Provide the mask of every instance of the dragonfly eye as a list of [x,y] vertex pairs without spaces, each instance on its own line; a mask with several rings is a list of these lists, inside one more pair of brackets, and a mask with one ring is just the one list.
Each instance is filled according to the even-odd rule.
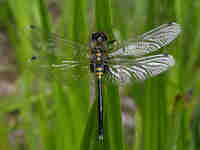
[[92,39],[93,41],[102,42],[107,40],[107,38],[106,34],[105,34],[102,32],[94,32],[96,33],[92,33]]

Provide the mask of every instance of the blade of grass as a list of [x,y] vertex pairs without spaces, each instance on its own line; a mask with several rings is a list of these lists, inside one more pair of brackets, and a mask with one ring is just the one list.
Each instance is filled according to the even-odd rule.
[[[88,110],[90,101],[89,90],[89,70],[82,71],[82,73],[78,68],[77,70],[70,72],[68,72],[67,78],[71,79],[69,87],[67,82],[65,83],[68,87],[67,88],[66,92],[67,92],[69,106],[68,106],[71,111],[71,118],[75,118],[76,119],[71,119],[72,133],[73,145],[70,145],[71,149],[78,149],[80,148],[81,140],[82,137],[84,132],[84,128],[85,128],[88,115]],[[86,0],[78,1],[80,0],[62,0],[62,6],[61,10],[63,15],[61,19],[63,19],[60,24],[61,28],[61,32],[65,35],[65,37],[69,39],[82,44],[86,44],[88,41],[88,28],[86,24],[87,22],[87,5],[88,5]],[[71,56],[74,52],[75,51],[77,55],[78,56],[74,58],[76,59],[80,59],[84,60],[85,59],[82,54],[83,54],[87,53],[87,49],[78,49],[80,48],[74,49],[64,48],[62,53],[68,55],[66,56]],[[81,77],[77,79],[79,80],[74,80],[73,77],[74,74],[77,74]],[[70,147],[66,147],[66,148],[70,148]]]
[[[27,57],[30,56],[30,52],[31,46],[28,40],[26,39],[25,38],[23,34],[19,34],[18,38],[17,36],[16,38],[16,29],[21,30],[27,25],[30,24],[29,15],[30,17],[30,10],[31,6],[30,1],[23,1],[23,0],[19,2],[15,1],[8,1],[9,5],[10,11],[14,19],[14,23],[17,25],[13,27],[13,23],[10,23],[8,27],[9,28],[8,30],[10,34],[11,40],[12,41],[15,48],[15,51],[18,67],[21,74],[17,85],[20,90],[18,93],[21,96],[15,98],[19,100],[18,98],[20,97],[20,101],[21,100],[25,99],[26,101],[23,108],[19,111],[21,111],[21,116],[24,118],[23,127],[25,130],[26,144],[25,144],[27,148],[32,149],[37,149],[37,138],[33,131],[32,126],[33,128],[32,123],[30,119],[32,116],[30,112],[31,110],[31,103],[27,100],[30,98],[31,94],[29,86],[31,82],[30,83],[31,76],[30,72],[28,70],[24,72],[25,67],[27,62]],[[20,38],[20,43],[19,41]]]
[[96,126],[97,128],[97,100],[95,100],[95,102],[92,106],[91,111],[90,109],[89,116],[87,122],[86,129],[85,127],[83,138],[82,136],[82,141],[80,147],[81,150],[93,150],[95,147],[96,143],[98,143],[98,138],[97,140],[98,135],[97,134],[98,132]]
[[[136,103],[140,105],[139,106],[141,111],[143,128],[142,134],[141,145],[144,150],[155,150],[166,149],[166,146],[165,146],[167,138],[168,121],[167,116],[167,107],[166,90],[166,86],[167,80],[164,78],[168,78],[164,75],[160,75],[159,77],[156,77],[145,82],[145,84],[144,88],[139,87],[135,84],[133,89],[133,93],[135,93],[136,97]],[[146,27],[149,29],[153,28],[156,21],[161,20],[162,16],[162,15],[159,16],[161,13],[158,8],[160,7],[165,8],[166,3],[162,3],[162,4],[156,2],[152,0],[153,1],[149,1],[146,5],[147,7],[146,11],[147,15],[147,23]],[[138,88],[144,92],[142,92],[136,93],[139,92],[135,89]]]
[[116,83],[107,82],[105,88],[105,108],[106,116],[105,125],[107,130],[105,130],[105,132],[107,131],[107,136],[108,142],[110,149],[118,149],[123,150],[124,148],[124,141],[122,129],[122,115],[121,108],[120,97],[118,87]]
[[73,112],[71,109],[69,101],[71,101],[70,100],[66,92],[61,85],[57,84],[57,82],[56,82],[52,85],[53,87],[53,94],[56,101],[55,103],[56,119],[55,117],[56,139],[56,148],[57,150],[68,149],[72,149],[70,148],[75,147],[74,145],[77,141],[73,140],[75,139],[74,132],[75,128],[73,127],[74,123],[73,118]]
[[109,0],[100,0],[102,1],[95,0],[95,22],[96,30],[99,31],[107,32],[109,37],[111,38],[112,36],[112,26],[111,9],[111,1]]
[[[39,97],[40,101],[38,101],[37,106],[38,112],[36,115],[36,116],[39,121],[40,135],[42,140],[43,148],[47,150],[55,149],[55,145],[54,140],[55,142],[55,136],[53,130],[48,127],[49,122],[47,112],[49,111],[47,106],[46,106],[48,102],[48,98],[46,94],[46,89],[48,88],[48,85],[44,79],[45,78],[41,78],[40,84],[40,88],[42,89],[40,92],[45,94]],[[41,35],[45,41],[48,41],[48,38],[51,30],[50,27],[51,22],[48,10],[44,0],[39,0],[35,2],[35,4],[36,10],[39,16],[39,19],[35,21],[38,22],[40,22],[40,24],[42,28],[45,32]],[[49,59],[50,63],[52,60],[50,60],[54,57],[50,56]],[[46,51],[48,51],[48,47],[46,47]],[[34,23],[36,22],[32,23],[30,24],[36,24]],[[43,76],[42,72],[41,75],[42,76]],[[34,15],[33,13],[32,15]],[[55,100],[57,100],[56,98]]]
[[[28,24],[30,24],[29,15],[30,15],[29,6],[29,2],[23,0],[19,2],[13,1],[8,1],[11,15],[14,16],[14,22],[16,26],[13,26],[13,23],[10,23],[8,27],[8,30],[11,35],[10,36],[15,48],[15,54],[18,61],[17,62],[18,66],[20,71],[24,71],[25,66],[27,59],[26,59],[30,54],[30,43],[25,39],[23,34],[19,34],[19,36],[20,37],[16,37],[16,29],[18,29],[18,31],[22,31],[24,27]],[[20,44],[18,40],[18,38],[20,38],[21,42]],[[24,7],[21,7],[22,6]],[[24,13],[25,12],[27,13]]]
[[[117,85],[113,83],[108,82],[104,82],[105,84],[103,92],[104,100],[104,115],[106,119],[104,119],[105,133],[105,138],[106,142],[104,142],[105,146],[105,149],[120,149],[120,150],[124,149],[122,129],[121,109],[120,105],[120,101],[118,89]],[[113,37],[112,30],[111,5],[111,1],[109,0],[102,0],[100,1],[96,0],[95,3],[95,20],[97,32],[98,31],[108,32],[108,37],[111,38]],[[114,100],[113,102],[110,100]]]
[[200,138],[200,130],[199,126],[200,122],[200,113],[199,109],[200,111],[199,107],[200,109],[200,105],[199,102],[196,106],[196,108],[194,114],[194,118],[192,122],[192,130],[193,142],[192,140],[193,144],[193,148],[194,150],[198,150],[200,146],[199,142]]
[[11,148],[9,139],[8,134],[8,129],[6,127],[4,115],[4,113],[0,112],[0,121],[1,119],[0,126],[0,138],[1,142],[0,145],[0,149],[6,150],[10,150]]

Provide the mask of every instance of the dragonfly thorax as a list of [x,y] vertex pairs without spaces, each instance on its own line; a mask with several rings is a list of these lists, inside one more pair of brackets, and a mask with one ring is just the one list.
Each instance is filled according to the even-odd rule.
[[99,48],[94,50],[93,51],[93,52],[90,57],[90,71],[97,74],[97,76],[99,76],[104,75],[102,74],[106,72],[108,67],[107,62],[104,51],[104,50]]
[[92,34],[92,39],[90,43],[89,42],[90,56],[90,71],[96,73],[97,76],[100,77],[102,76],[105,71],[106,73],[107,64],[105,58],[105,53],[107,49],[107,37],[105,33],[103,32],[96,32]]

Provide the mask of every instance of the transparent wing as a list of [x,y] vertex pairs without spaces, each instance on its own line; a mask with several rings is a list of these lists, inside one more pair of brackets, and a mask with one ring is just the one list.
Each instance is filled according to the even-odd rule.
[[27,62],[29,66],[30,65],[34,66],[41,70],[41,69],[56,70],[60,70],[75,69],[79,68],[79,69],[83,68],[87,68],[88,70],[89,64],[90,63],[86,60],[76,60],[71,58],[67,58],[55,56],[47,56],[39,57],[34,56],[28,60]]
[[160,54],[158,55],[148,56],[141,58],[136,59],[132,59],[124,57],[118,58],[114,58],[111,60],[112,64],[111,63],[109,67],[109,71],[107,74],[109,78],[112,78],[118,81],[122,81],[122,83],[126,83],[130,81],[132,79],[140,80],[144,80],[150,77],[152,77],[157,75],[163,72],[168,70],[169,68],[173,66],[175,62],[174,61],[173,56],[166,54]]
[[133,40],[130,40],[124,44],[123,48],[121,48],[117,50],[110,54],[110,56],[133,56],[137,57],[145,55],[155,51],[161,48],[166,45],[167,45],[177,37],[181,30],[181,28],[179,24],[173,23],[167,23],[169,24],[164,24],[154,29],[147,32]]
[[59,59],[59,57],[50,57],[44,61],[43,57],[37,57],[35,56],[33,57],[27,61],[26,70],[28,70],[31,72],[39,78],[44,78],[50,81],[55,80],[55,79],[61,83],[61,84],[70,85],[76,80],[78,81],[84,77],[82,76],[89,76],[89,64],[88,62],[83,60],[65,59]]
[[29,25],[31,26],[27,26],[23,31],[25,37],[26,36],[27,39],[29,39],[32,45],[34,50],[38,52],[41,51],[44,53],[49,53],[49,52],[58,54],[60,53],[61,55],[63,51],[69,50],[70,47],[71,51],[72,49],[71,56],[75,56],[79,55],[82,56],[87,54],[87,46],[84,45],[74,41],[65,39],[65,38],[53,32],[46,32],[45,30],[38,27],[34,25]]
[[32,45],[33,52],[32,54],[32,58],[27,58],[27,64],[28,68],[31,68],[30,71],[45,75],[50,76],[55,73],[57,73],[60,77],[62,73],[63,74],[63,78],[66,74],[71,74],[73,75],[73,79],[78,79],[82,71],[87,73],[88,66],[87,51],[87,47],[81,44],[68,40],[65,39],[55,33],[45,33],[45,30],[43,30],[36,26],[31,25],[31,26],[26,27],[23,32],[24,32],[24,36],[26,36]]

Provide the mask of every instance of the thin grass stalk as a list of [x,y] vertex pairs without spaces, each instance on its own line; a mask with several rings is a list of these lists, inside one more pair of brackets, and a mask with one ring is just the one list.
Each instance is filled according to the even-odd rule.
[[89,116],[87,122],[87,124],[85,128],[81,143],[80,148],[80,150],[92,150],[96,148],[96,144],[98,140],[98,128],[96,128],[97,126],[97,101],[96,99],[94,105],[93,103],[91,110],[90,108]]
[[[62,90],[65,91],[68,103],[68,108],[71,112],[66,115],[70,118],[70,121],[66,122],[69,125],[67,130],[70,130],[71,125],[71,130],[67,136],[73,140],[68,140],[71,142],[70,146],[65,145],[65,149],[79,149],[83,136],[86,125],[90,100],[89,89],[89,71],[84,70],[82,72],[78,69],[71,71],[67,72],[66,78],[70,82],[63,82],[68,87]],[[60,24],[61,28],[61,32],[63,33],[66,38],[85,45],[88,41],[88,37],[87,16],[87,1],[85,0],[81,1],[75,0],[66,1],[68,0],[63,0],[61,7],[62,15],[61,19],[63,19]],[[74,58],[78,60],[83,60],[85,59],[82,54],[86,54],[88,49],[81,49],[77,48],[75,49],[63,47],[63,53],[67,56],[73,57],[73,53],[76,52],[77,55]],[[78,74],[79,78],[74,80],[73,76],[74,74]],[[62,109],[67,109],[63,107]],[[64,98],[66,97],[61,97]],[[59,133],[62,134],[64,133]],[[62,135],[65,136],[67,135]],[[64,118],[64,114],[63,115]]]
[[31,94],[29,90],[29,86],[31,83],[31,75],[29,71],[24,71],[27,61],[27,57],[30,56],[31,45],[27,39],[26,40],[23,34],[16,35],[16,31],[18,28],[18,31],[22,31],[25,26],[30,23],[29,17],[30,13],[29,9],[30,4],[29,1],[19,1],[21,2],[13,1],[8,1],[10,11],[13,17],[17,27],[13,27],[11,23],[10,25],[10,29],[9,29],[13,34],[11,35],[13,43],[15,44],[15,52],[18,64],[18,67],[21,73],[20,79],[18,82],[18,87],[20,90],[19,94],[20,96],[20,100],[24,101],[24,103],[26,99],[26,101],[26,102],[21,110],[21,116],[24,118],[23,127],[25,130],[25,136],[27,140],[25,146],[26,148],[33,149],[37,149],[37,138],[32,129],[32,124],[30,120],[31,116],[30,110],[31,110],[30,104],[27,100],[28,99],[30,98]]
[[[166,149],[165,145],[167,137],[167,122],[166,99],[166,95],[165,93],[166,89],[165,80],[166,76],[162,75],[160,77],[156,77],[152,79],[148,79],[145,83],[145,89],[143,94],[139,96],[135,97],[138,98],[143,102],[141,106],[143,128],[143,137],[141,143],[143,143],[142,145],[143,149],[153,150]],[[147,19],[148,29],[151,29],[156,26],[154,24],[158,22],[160,18],[158,9],[157,9],[161,4],[155,1],[149,1],[147,9]],[[165,7],[164,4],[163,7]]]
[[[53,122],[49,117],[49,110],[47,98],[46,94],[41,94],[38,98],[39,100],[34,104],[35,106],[36,112],[34,116],[35,116],[35,120],[38,120],[39,124],[38,126],[39,130],[40,131],[38,136],[42,137],[41,138],[42,148],[45,150],[51,150],[56,149],[55,142],[56,141],[55,134],[56,133],[55,129],[50,129],[49,125],[49,121],[52,125],[53,123]],[[42,81],[40,86],[44,89],[47,89],[46,85],[47,84],[43,82]]]
[[[191,80],[189,81],[188,78],[190,73],[188,71],[193,67],[188,67],[194,59],[193,56],[195,56],[188,53],[194,48],[190,48],[194,46],[195,45],[191,45],[187,44],[190,43],[194,41],[196,37],[197,24],[194,13],[195,11],[193,3],[191,1],[187,1],[187,4],[180,3],[182,2],[178,0],[174,2],[177,9],[178,8],[176,12],[179,17],[180,22],[182,25],[182,30],[183,30],[181,38],[178,47],[178,58],[177,56],[178,62],[177,61],[178,70],[178,87],[180,91],[179,92],[176,98],[176,101],[183,101],[181,102],[185,104],[184,105],[180,111],[180,119],[177,121],[179,126],[177,134],[177,144],[176,142],[177,149],[188,149],[190,148],[189,139],[192,139],[191,138],[188,134],[190,130],[186,130],[190,128],[190,124],[189,117],[191,115],[189,110],[184,106],[187,106],[187,98],[185,95],[189,94],[187,90],[191,88]],[[195,72],[192,76],[192,79],[196,80],[195,79]],[[185,12],[187,12],[190,11],[192,15],[189,15]],[[199,55],[197,51],[194,51],[195,55]],[[191,38],[188,39],[186,38],[190,35]],[[192,28],[189,24],[193,24]],[[190,23],[188,24],[189,21]],[[186,69],[181,69],[184,68]],[[188,80],[189,82],[187,83]]]
[[194,114],[194,120],[192,122],[192,150],[198,150],[200,146],[199,142],[200,138],[199,130],[200,118],[200,114],[199,109],[200,111],[199,107],[200,105],[199,102],[196,106],[195,110],[193,116]]
[[[104,103],[104,120],[105,136],[109,136],[105,138],[106,142],[105,143],[105,149],[124,149],[123,142],[122,126],[121,111],[120,101],[118,89],[117,85],[113,83],[108,82],[104,82],[105,86],[103,86],[104,90],[103,89]],[[110,39],[113,37],[112,30],[111,4],[111,0],[104,0],[100,1],[96,0],[95,3],[95,20],[97,32],[98,31],[108,32],[108,38]]]
[[112,25],[111,8],[111,2],[110,0],[106,1],[105,0],[99,1],[96,0],[95,3],[95,24],[96,30],[100,32],[100,31],[107,32],[110,39],[112,36]]
[[75,147],[74,144],[78,141],[74,141],[75,137],[73,132],[74,132],[75,129],[73,125],[74,125],[72,112],[69,101],[70,101],[69,97],[68,96],[62,86],[62,85],[57,84],[56,80],[53,85],[53,96],[56,101],[55,104],[56,116],[55,120],[56,138],[55,136],[56,149],[60,150],[65,149],[71,149]]
[[9,140],[8,131],[9,130],[5,127],[7,126],[5,123],[4,113],[0,112],[1,123],[0,128],[0,137],[1,143],[0,144],[0,148],[4,150],[11,150],[11,144]]

